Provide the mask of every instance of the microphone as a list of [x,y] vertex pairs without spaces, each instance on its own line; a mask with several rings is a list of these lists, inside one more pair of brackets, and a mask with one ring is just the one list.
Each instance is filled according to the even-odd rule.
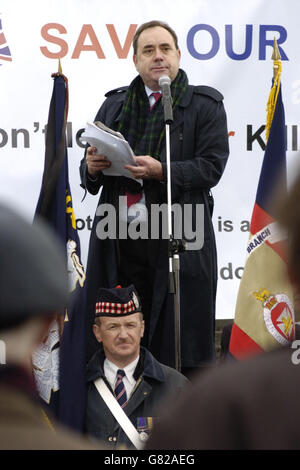
[[171,83],[171,79],[166,75],[160,77],[158,82],[160,87],[162,91],[162,102],[164,109],[164,119],[166,124],[170,124],[174,121],[173,120],[172,99],[170,87]]

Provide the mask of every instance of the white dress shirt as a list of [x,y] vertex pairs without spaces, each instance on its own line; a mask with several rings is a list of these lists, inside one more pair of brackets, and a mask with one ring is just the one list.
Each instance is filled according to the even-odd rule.
[[117,371],[120,369],[124,370],[125,374],[123,381],[126,391],[127,399],[128,401],[130,397],[136,383],[136,381],[133,376],[135,369],[139,359],[139,355],[135,360],[125,367],[123,368],[119,367],[107,359],[104,360],[104,374],[113,391],[115,389],[115,385],[117,380]]

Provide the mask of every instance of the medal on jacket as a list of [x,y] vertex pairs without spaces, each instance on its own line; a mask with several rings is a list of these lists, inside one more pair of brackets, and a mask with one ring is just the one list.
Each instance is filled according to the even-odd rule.
[[152,417],[138,417],[137,420],[137,431],[139,432],[139,436],[141,440],[141,441],[145,442],[148,439],[153,426],[153,422]]

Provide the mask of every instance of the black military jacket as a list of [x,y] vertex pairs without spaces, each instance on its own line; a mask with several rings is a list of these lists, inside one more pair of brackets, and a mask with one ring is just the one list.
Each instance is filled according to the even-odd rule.
[[[175,370],[159,363],[147,349],[141,348],[140,358],[135,371],[134,376],[137,381],[134,390],[123,410],[137,429],[138,423],[138,418],[156,418],[159,407],[165,399],[171,400],[178,397],[178,391],[184,387],[188,382],[184,376]],[[106,404],[95,387],[94,382],[97,378],[102,377],[109,386],[105,378],[103,370],[103,364],[105,357],[102,347],[96,353],[88,364],[87,373],[87,398],[86,431],[89,435],[101,440],[105,444],[109,446],[116,447],[123,445],[129,448],[133,447],[133,445],[110,411]]]

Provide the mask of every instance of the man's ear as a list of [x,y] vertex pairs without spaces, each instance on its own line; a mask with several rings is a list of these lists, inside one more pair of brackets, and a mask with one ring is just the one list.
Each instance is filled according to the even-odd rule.
[[141,339],[144,335],[145,326],[145,322],[143,319],[142,321],[142,326],[141,335]]
[[137,57],[135,53],[133,56],[133,62],[135,66],[136,70],[137,68]]
[[97,324],[93,324],[93,332],[98,342],[102,342],[102,340],[100,328]]

